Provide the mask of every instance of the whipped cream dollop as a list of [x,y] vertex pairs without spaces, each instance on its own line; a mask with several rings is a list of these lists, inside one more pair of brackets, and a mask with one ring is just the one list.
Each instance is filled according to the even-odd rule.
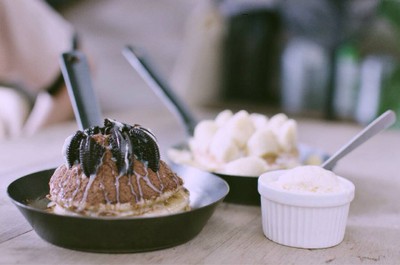
[[244,110],[234,113],[230,110],[224,110],[217,115],[215,119],[201,121],[195,128],[193,137],[189,141],[189,150],[178,150],[174,149],[170,150],[168,154],[170,159],[176,163],[192,165],[205,170],[221,173],[248,176],[257,176],[266,171],[276,169],[290,168],[299,165],[299,160],[297,146],[297,124],[295,120],[288,118],[283,112],[270,117],[257,113],[249,113]]
[[344,188],[340,181],[339,177],[334,173],[319,166],[307,165],[287,170],[274,181],[270,182],[270,186],[276,189],[290,191],[290,192],[313,193],[333,193],[342,192]]

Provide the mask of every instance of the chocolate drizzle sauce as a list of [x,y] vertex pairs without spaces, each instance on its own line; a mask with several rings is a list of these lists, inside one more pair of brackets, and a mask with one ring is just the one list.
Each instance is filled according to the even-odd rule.
[[[115,162],[117,173],[114,169],[110,170],[115,178],[114,184],[116,189],[116,202],[120,204],[120,182],[123,176],[127,176],[131,194],[137,203],[143,198],[143,189],[141,185],[141,179],[151,189],[158,194],[162,194],[165,188],[162,182],[158,171],[160,167],[160,155],[158,145],[155,137],[149,130],[137,125],[132,126],[105,118],[104,127],[92,127],[83,131],[78,131],[72,136],[67,138],[64,148],[66,167],[71,168],[75,165],[79,165],[84,174],[88,179],[80,204],[77,210],[80,211],[84,209],[90,189],[95,181],[99,169],[103,164],[103,160],[107,151],[112,155],[111,159]],[[73,198],[75,198],[83,181],[78,176],[80,171],[75,168],[74,173],[76,177],[76,189],[73,193]],[[148,175],[149,168],[156,173],[157,177],[161,184],[159,188],[152,183]],[[104,179],[100,179],[99,188],[103,190],[105,202],[109,204],[112,200],[109,197],[105,189]],[[144,169],[144,174],[141,174],[134,169],[135,160],[142,162]],[[136,180],[136,192],[132,180],[133,176]],[[97,135],[103,135],[99,141]]]

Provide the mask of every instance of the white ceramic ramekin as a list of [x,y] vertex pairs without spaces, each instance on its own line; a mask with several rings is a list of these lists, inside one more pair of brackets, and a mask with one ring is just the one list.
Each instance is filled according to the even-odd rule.
[[277,243],[288,246],[302,248],[325,248],[334,246],[343,241],[350,204],[354,197],[354,192],[355,188],[353,183],[339,176],[341,185],[344,187],[344,191],[333,193],[318,194],[308,193],[298,193],[281,190],[271,187],[270,183],[278,178],[285,170],[266,172],[258,178],[258,190],[261,196],[262,220],[263,231],[266,237]]

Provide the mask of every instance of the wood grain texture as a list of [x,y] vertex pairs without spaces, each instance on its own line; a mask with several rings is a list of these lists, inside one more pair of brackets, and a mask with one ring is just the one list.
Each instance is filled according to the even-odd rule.
[[[261,226],[261,212],[259,207],[238,205],[223,203],[219,206],[200,234],[187,243],[167,249],[144,253],[126,254],[100,254],[75,251],[54,246],[41,239],[32,229],[8,198],[5,189],[11,181],[30,171],[57,164],[61,161],[60,149],[65,137],[75,130],[74,123],[66,123],[47,131],[40,136],[9,142],[2,147],[0,158],[1,163],[0,174],[0,264],[226,264],[396,264],[400,259],[400,207],[398,193],[400,189],[399,167],[400,149],[400,132],[392,130],[381,133],[342,160],[335,169],[337,173],[353,181],[356,187],[356,195],[351,207],[344,241],[337,246],[326,249],[314,250],[291,248],[277,244],[267,239],[263,234]],[[354,125],[302,119],[298,121],[301,141],[318,147],[332,153],[362,128]],[[153,130],[157,136],[163,152],[173,144],[184,140],[184,132],[174,117],[168,115],[162,116],[156,114],[159,109],[149,114],[154,118],[145,125]],[[128,112],[112,116],[127,122],[135,122],[135,113]],[[6,151],[11,153],[24,147],[24,153],[18,153],[18,158],[6,156]]]

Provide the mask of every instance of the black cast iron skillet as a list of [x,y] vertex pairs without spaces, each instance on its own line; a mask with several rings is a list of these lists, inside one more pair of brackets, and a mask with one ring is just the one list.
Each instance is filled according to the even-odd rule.
[[[223,179],[228,183],[229,187],[229,192],[223,201],[231,203],[246,205],[260,205],[260,195],[257,190],[258,180],[258,176],[248,176],[232,175],[215,172],[209,172]],[[311,156],[316,157],[321,161],[325,161],[330,157],[322,151],[316,149],[304,144],[299,144],[298,147],[300,154],[300,160],[304,165]],[[171,148],[178,150],[189,150],[187,143],[182,143],[174,146]],[[187,165],[181,164],[177,164],[172,161],[170,162],[178,167],[187,168],[193,168],[195,167]]]
[[[139,252],[165,248],[174,246],[184,243],[193,238],[202,230],[218,205],[229,192],[229,186],[225,181],[209,173],[191,168],[185,168],[172,165],[172,169],[184,179],[184,186],[190,191],[190,211],[176,214],[154,217],[97,218],[93,217],[59,215],[52,213],[47,210],[48,201],[45,196],[49,193],[49,180],[55,169],[51,169],[30,174],[17,179],[8,186],[8,195],[40,237],[54,245],[84,251],[113,253],[128,252]],[[87,61],[85,55],[78,51],[74,51],[61,54],[61,67],[80,130],[95,125],[101,125],[101,113],[91,83]]]
[[188,168],[172,167],[183,179],[186,187],[190,193],[190,211],[176,214],[155,217],[115,218],[105,218],[77,216],[68,216],[51,213],[46,209],[49,201],[46,196],[49,192],[49,180],[55,169],[46,170],[24,176],[16,180],[9,185],[7,191],[9,196],[17,207],[39,236],[46,241],[55,245],[71,249],[94,252],[119,253],[140,252],[172,247],[186,242],[194,238],[204,227],[218,205],[226,195],[229,189],[227,183],[221,179],[202,171]]
[[[191,113],[189,109],[184,103],[173,91],[154,69],[146,58],[144,51],[128,45],[123,49],[122,53],[131,65],[145,81],[149,86],[160,98],[170,111],[176,115],[185,129],[188,138],[192,137],[197,121]],[[260,205],[260,196],[257,190],[258,176],[242,176],[210,172],[225,180],[229,185],[230,189],[229,193],[225,198],[226,202],[249,205]],[[298,147],[300,152],[300,160],[304,163],[312,156],[317,156],[321,161],[325,161],[329,156],[322,151],[301,143]],[[187,142],[183,142],[171,147],[174,149],[181,150],[189,150]],[[191,168],[191,166],[181,164],[177,165],[184,168]]]

